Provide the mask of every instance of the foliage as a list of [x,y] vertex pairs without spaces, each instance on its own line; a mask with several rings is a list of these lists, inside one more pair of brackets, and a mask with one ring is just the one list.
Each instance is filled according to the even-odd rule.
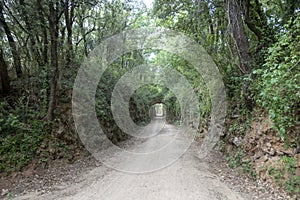
[[254,74],[257,76],[255,85],[253,87],[259,92],[256,96],[256,102],[262,107],[266,109],[269,113],[270,117],[273,121],[276,129],[280,131],[281,137],[285,137],[287,129],[295,125],[295,123],[299,123],[300,86],[299,87],[300,71],[299,63],[300,59],[300,15],[298,14],[297,18],[289,23],[286,28],[287,28],[286,32],[279,36],[278,42],[273,46],[269,48],[269,53],[266,62],[262,68],[254,71]]
[[[197,70],[186,61],[182,59],[178,56],[172,55],[169,53],[164,51],[156,52],[155,58],[152,62],[159,65],[164,66],[161,70],[163,71],[167,69],[167,68],[171,68],[176,70],[186,78],[194,90],[194,91],[198,96],[199,101],[198,103],[200,112],[200,116],[201,123],[206,123],[206,120],[210,117],[211,105],[210,99],[209,92],[203,79]],[[162,90],[164,97],[164,103],[166,104],[169,114],[174,116],[172,121],[180,120],[180,111],[181,113],[180,107],[176,98],[172,92],[167,90]]]
[[[296,160],[294,157],[284,156],[278,161],[278,165],[277,167],[271,166],[273,167],[269,167],[268,172],[271,177],[281,186],[285,188],[288,192],[293,193],[300,195],[300,178],[296,173]],[[278,167],[278,166],[282,166],[283,167]]]
[[232,168],[235,168],[241,165],[243,156],[244,156],[244,154],[241,148],[238,148],[238,150],[236,154],[234,155],[236,156],[232,156],[228,158],[229,162],[229,166]]
[[256,174],[253,169],[253,165],[250,161],[250,159],[244,161],[243,158],[247,154],[241,149],[243,148],[238,148],[238,149],[235,155],[234,156],[230,156],[226,159],[229,161],[229,167],[234,168],[240,168],[242,171],[243,172],[247,174],[253,179],[255,180],[256,178]]
[[[36,152],[40,145],[43,139],[43,134],[42,134],[44,126],[37,120],[29,120],[25,123],[21,121],[20,122],[20,118],[17,114],[11,113],[7,116],[1,116],[0,125],[0,132],[2,133],[0,139],[1,146],[0,147],[0,173],[4,172],[9,173],[12,171],[18,170],[27,165],[36,154]],[[2,104],[0,110],[6,105]]]
[[[202,45],[216,63],[223,77],[229,102],[227,135],[225,139],[236,136],[243,136],[251,123],[252,115],[262,110],[267,112],[283,138],[287,138],[287,130],[299,122],[300,90],[299,92],[300,26],[299,1],[257,0],[243,1],[229,0],[225,1],[217,0],[190,1],[184,0],[156,0],[152,12],[136,0],[91,1],[59,0],[43,1],[5,0],[0,2],[1,13],[0,48],[3,52],[4,60],[8,67],[8,74],[11,84],[11,90],[7,97],[1,98],[0,105],[0,171],[8,172],[22,168],[35,156],[37,150],[46,138],[54,141],[53,147],[68,150],[70,144],[65,142],[53,133],[62,126],[66,126],[72,133],[73,121],[70,113],[72,84],[82,60],[103,40],[126,29],[156,26],[162,26],[185,33]],[[199,97],[199,106],[201,113],[201,123],[206,123],[210,116],[211,106],[209,92],[197,71],[184,60],[167,52],[149,49],[131,52],[118,58],[104,73],[98,85],[96,93],[96,111],[99,122],[114,144],[128,137],[117,127],[111,112],[111,96],[115,85],[122,76],[138,65],[152,63],[171,68],[184,75]],[[145,124],[149,123],[149,110],[154,103],[162,103],[166,106],[168,121],[180,124],[180,107],[178,101],[172,92],[158,84],[148,84],[136,90],[130,101],[130,115],[136,123]],[[225,2],[240,3],[241,7],[234,14],[239,16],[242,25],[239,33],[233,34],[233,28]],[[243,158],[246,153],[239,149],[237,154],[229,159],[232,167],[242,166],[245,171],[253,175],[251,162],[244,162]],[[56,100],[52,103],[54,112],[53,130],[45,128],[49,125],[44,120],[49,111],[51,100]],[[249,49],[239,49],[236,44],[241,35],[247,37],[245,41],[250,41]],[[284,186],[290,191],[294,191],[299,180],[293,176]],[[252,53],[252,63],[242,63],[242,52]],[[293,159],[282,157],[287,167],[293,169]],[[240,69],[243,64],[250,64],[248,75],[243,74]],[[44,153],[40,162],[47,162],[49,155]],[[16,73],[16,66],[21,69],[22,74]],[[155,55],[155,59],[149,59],[150,54]],[[293,147],[298,146],[292,142]]]

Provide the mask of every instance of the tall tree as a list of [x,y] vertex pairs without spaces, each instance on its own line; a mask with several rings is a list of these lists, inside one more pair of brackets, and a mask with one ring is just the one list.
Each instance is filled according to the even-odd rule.
[[33,24],[31,21],[33,16],[32,14],[28,12],[28,7],[29,7],[25,2],[24,0],[19,0],[19,3],[21,7],[20,12],[22,15],[22,17],[26,27],[26,30],[29,36],[30,45],[30,49],[32,53],[33,60],[37,62],[39,66],[42,66],[43,64],[40,53],[38,50],[34,32],[35,32],[34,22]]
[[66,62],[66,66],[69,66],[73,57],[73,46],[72,42],[73,34],[73,27],[74,17],[75,5],[74,0],[65,0],[64,4],[65,4],[64,12],[65,20],[67,31],[67,49]]
[[0,48],[0,74],[2,89],[2,93],[5,94],[9,94],[10,90],[10,82],[7,68],[8,68],[6,63],[4,59],[2,48],[1,46]]
[[46,118],[49,120],[53,120],[54,118],[54,113],[56,102],[57,85],[59,69],[58,70],[59,65],[58,58],[58,40],[59,32],[58,34],[59,28],[58,22],[59,18],[58,7],[59,7],[58,2],[54,3],[53,0],[49,1],[49,28],[51,40],[51,55],[52,75],[50,85],[50,92],[48,109]]
[[242,13],[240,2],[239,0],[227,0],[226,5],[227,7],[228,19],[230,26],[237,50],[240,64],[239,65],[240,70],[243,76],[244,75],[249,74],[251,71],[251,58],[249,50],[249,43],[244,26],[243,20],[241,15]]
[[18,52],[16,43],[14,39],[11,31],[5,19],[5,17],[3,11],[3,1],[0,1],[0,23],[2,26],[5,32],[11,49],[14,65],[14,67],[16,71],[17,77],[20,78],[22,77],[22,73],[21,60],[19,52]]
[[44,9],[41,2],[43,2],[40,0],[36,0],[36,4],[37,12],[39,17],[39,21],[41,28],[42,36],[43,40],[42,51],[43,65],[47,64],[48,62],[48,35],[46,21],[44,15]]

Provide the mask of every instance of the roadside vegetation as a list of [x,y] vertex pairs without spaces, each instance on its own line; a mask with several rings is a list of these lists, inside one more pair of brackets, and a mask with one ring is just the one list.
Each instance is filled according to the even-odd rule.
[[[226,130],[219,145],[229,161],[231,167],[240,168],[255,179],[271,180],[292,194],[300,196],[300,83],[300,1],[284,0],[199,0],[195,1],[179,0],[164,1],[156,0],[152,8],[148,8],[140,1],[125,1],[115,0],[111,1],[43,0],[5,0],[0,2],[0,94],[0,174],[5,176],[22,169],[32,162],[39,165],[58,159],[64,159],[69,162],[86,153],[76,133],[72,116],[72,88],[77,72],[83,61],[94,48],[105,39],[124,30],[142,27],[161,26],[184,33],[192,38],[208,52],[218,67],[226,88],[228,103],[226,125]],[[124,74],[140,64],[149,63],[159,64],[175,69],[184,75],[193,87],[200,100],[199,105],[201,112],[198,130],[205,135],[210,121],[211,104],[208,90],[201,76],[186,61],[167,52],[150,49],[129,52],[116,60],[103,75],[98,85],[96,96],[96,111],[99,122],[115,144],[128,138],[116,125],[111,112],[111,97],[114,86]],[[131,116],[137,124],[149,124],[149,110],[155,103],[162,103],[166,106],[169,123],[180,124],[180,107],[173,93],[160,85],[150,84],[138,89],[131,98],[130,105]]]

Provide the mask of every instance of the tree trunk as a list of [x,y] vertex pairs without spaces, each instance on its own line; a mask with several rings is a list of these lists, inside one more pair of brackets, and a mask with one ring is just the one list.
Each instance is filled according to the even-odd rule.
[[250,18],[250,0],[246,0],[244,1],[245,9],[245,18],[244,16],[245,22],[250,30],[257,36],[259,41],[261,41],[263,37],[261,32],[255,25]]
[[86,8],[83,8],[83,10],[81,10],[79,21],[79,25],[80,31],[81,34],[84,47],[84,54],[87,58],[88,55],[87,42],[86,36],[87,36],[84,26],[84,16],[83,18],[85,11],[86,13]]
[[238,0],[227,0],[227,9],[229,22],[235,43],[236,48],[237,48],[240,65],[240,70],[243,76],[244,75],[251,73],[251,57],[249,53],[249,44],[247,36],[245,31],[243,22],[241,14],[241,8],[239,4]]
[[[234,42],[236,47],[239,59],[239,68],[242,75],[242,77],[244,77],[252,73],[251,64],[252,60],[251,56],[249,52],[249,42],[246,34],[242,17],[241,4],[240,6],[241,1],[245,1],[243,0],[227,0],[226,4],[227,8],[229,25],[230,25],[233,37]],[[253,106],[253,101],[251,97],[249,87],[250,83],[245,79],[243,80],[242,93],[243,99],[248,109],[252,110]]]
[[73,29],[72,31],[73,26],[74,8],[75,8],[74,3],[74,2],[75,1],[71,0],[70,10],[69,7],[70,0],[69,2],[69,0],[65,0],[65,13],[64,11],[66,25],[67,31],[67,43],[68,49],[67,47],[66,63],[66,67],[69,67],[72,59],[73,57],[73,43],[72,45]]
[[41,66],[43,65],[43,63],[41,59],[41,56],[39,52],[36,44],[36,40],[34,34],[33,35],[34,31],[33,23],[31,22],[30,21],[30,16],[29,16],[27,11],[27,7],[24,0],[19,0],[19,2],[21,6],[21,11],[26,27],[27,31],[29,35],[30,45],[31,43],[31,48],[30,48],[32,52],[33,56],[33,60],[37,61],[38,65]]
[[51,56],[52,74],[50,86],[50,93],[48,109],[46,118],[51,122],[54,118],[54,112],[56,104],[57,81],[58,79],[58,28],[58,23],[57,18],[58,20],[57,11],[58,7],[57,4],[55,9],[54,4],[51,0],[49,3],[49,11],[50,9],[49,18],[49,27],[51,39]]
[[2,89],[2,93],[6,95],[8,95],[10,92],[10,83],[8,73],[7,67],[8,68],[3,56],[2,48],[0,48],[0,74]]
[[[256,53],[261,54],[261,50],[267,48],[273,44],[276,40],[275,39],[275,34],[273,29],[268,26],[268,20],[265,14],[262,10],[259,0],[255,0],[253,5],[252,5],[250,0],[243,0],[244,10],[244,20],[247,26],[257,37],[260,44],[259,45],[256,50]],[[253,13],[251,18],[250,13]]]
[[17,50],[17,47],[12,35],[12,34],[7,23],[6,24],[5,18],[3,12],[3,3],[4,2],[0,1],[0,24],[2,25],[8,40],[11,50],[13,58],[14,66],[14,67],[16,71],[17,77],[20,78],[22,77],[21,61],[19,53]]
[[42,53],[43,65],[47,64],[48,62],[48,35],[47,31],[46,24],[43,12],[43,8],[41,2],[41,0],[37,0],[36,3],[38,13],[39,17],[39,20],[41,25],[43,37],[43,46]]

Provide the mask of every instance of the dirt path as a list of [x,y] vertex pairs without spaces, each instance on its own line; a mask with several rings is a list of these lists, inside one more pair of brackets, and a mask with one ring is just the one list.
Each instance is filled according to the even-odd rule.
[[[209,166],[206,162],[202,162],[196,155],[196,150],[193,145],[189,150],[174,163],[167,167],[154,172],[143,174],[133,174],[117,171],[109,168],[102,165],[84,173],[71,185],[60,185],[56,191],[49,194],[40,195],[35,193],[30,193],[24,196],[15,199],[73,199],[88,200],[92,199],[111,200],[138,200],[143,199],[148,200],[162,200],[166,199],[179,200],[215,200],[236,200],[247,199],[245,194],[240,194],[233,191],[215,175],[209,172]],[[141,144],[131,147],[133,149],[141,152],[153,149],[153,146],[159,147],[162,144],[168,141],[174,140],[174,133],[178,132],[178,128],[171,125],[165,125],[160,134],[149,139]],[[116,162],[121,162],[124,167],[128,169],[146,169],[149,165],[149,169],[157,163],[164,159],[164,152],[160,157],[160,161],[152,157],[146,157],[143,161],[139,160],[130,160],[120,153],[110,158]],[[177,153],[178,149],[174,144],[171,148]]]

